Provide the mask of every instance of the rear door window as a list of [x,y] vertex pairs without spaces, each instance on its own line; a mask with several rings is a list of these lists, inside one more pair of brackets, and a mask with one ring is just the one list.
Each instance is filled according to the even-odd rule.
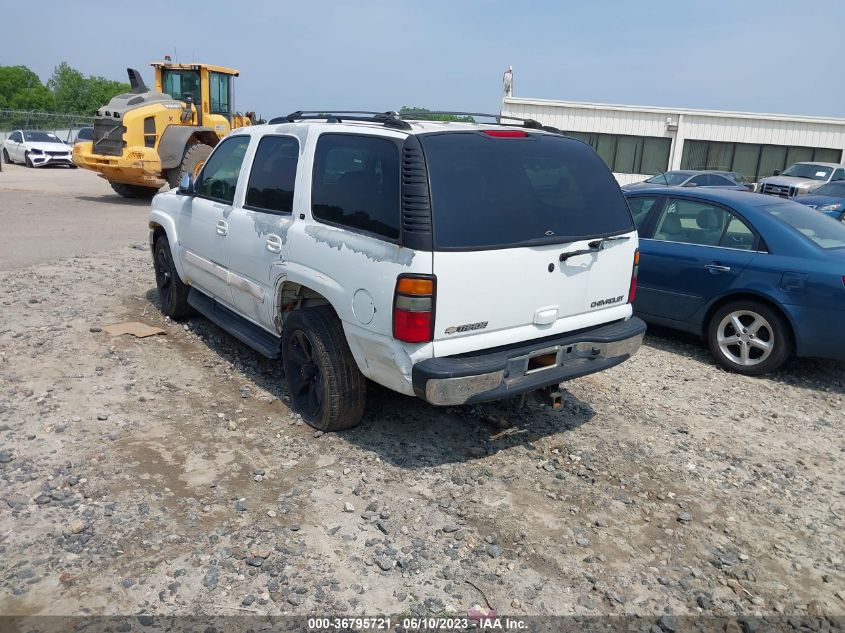
[[299,151],[299,144],[297,138],[281,136],[268,136],[261,139],[257,148],[250,172],[244,207],[266,212],[285,214],[292,212]]
[[592,148],[578,141],[561,136],[529,133],[523,137],[499,137],[480,132],[420,134],[429,172],[435,250],[491,249],[549,243],[562,243],[633,231],[632,217],[618,184],[607,167]]
[[400,167],[399,148],[393,140],[381,137],[347,134],[322,134],[318,140],[314,161],[312,192],[312,213],[318,221],[345,227],[392,240],[398,240],[400,233]]

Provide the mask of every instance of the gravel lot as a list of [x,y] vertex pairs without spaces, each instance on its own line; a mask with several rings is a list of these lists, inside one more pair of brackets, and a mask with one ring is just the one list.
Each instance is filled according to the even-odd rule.
[[[844,616],[845,612],[845,364],[811,360],[793,361],[773,377],[753,380],[717,369],[697,339],[653,330],[637,357],[607,372],[566,383],[563,410],[506,402],[474,407],[437,409],[377,387],[371,388],[363,425],[344,434],[317,434],[290,412],[278,368],[201,318],[180,325],[164,320],[157,309],[143,208],[123,205],[135,228],[118,248],[31,266],[27,257],[7,261],[0,286],[0,614],[433,614],[493,606],[501,614],[637,614],[652,622],[668,615]],[[96,197],[105,193],[33,195],[28,206],[0,180],[2,213],[49,214],[70,195]],[[100,327],[128,319],[161,326],[167,334],[143,339],[108,336]],[[43,227],[56,240],[69,228],[58,220]],[[93,200],[77,208],[82,219],[99,208]],[[518,432],[493,440],[499,430],[512,427]]]

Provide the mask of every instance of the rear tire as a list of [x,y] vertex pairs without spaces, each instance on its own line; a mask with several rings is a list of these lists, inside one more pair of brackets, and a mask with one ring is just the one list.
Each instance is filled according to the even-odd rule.
[[112,189],[122,197],[133,199],[151,199],[158,192],[158,188],[114,182],[110,182]]
[[4,147],[2,154],[3,161],[7,164],[13,164],[8,153],[8,152]]
[[717,310],[712,316],[708,325],[707,338],[710,349],[716,361],[724,368],[744,375],[755,376],[774,371],[781,367],[789,357],[793,346],[791,332],[786,322],[780,313],[763,303],[751,300],[740,300],[728,303]]
[[194,311],[187,301],[190,288],[181,281],[173,260],[168,240],[165,235],[161,235],[154,243],[153,254],[156,282],[161,302],[161,309],[162,313],[174,320],[183,320],[193,315]]
[[359,424],[365,408],[366,392],[366,382],[358,367],[350,350],[340,321],[330,306],[320,306],[312,308],[304,308],[293,312],[284,325],[281,342],[284,371],[293,410],[298,412],[309,425],[321,431],[338,431],[351,428]]
[[178,187],[184,174],[191,174],[194,179],[212,151],[213,147],[204,143],[195,143],[186,147],[182,160],[179,167],[172,169],[167,172],[166,177],[168,184],[171,188]]

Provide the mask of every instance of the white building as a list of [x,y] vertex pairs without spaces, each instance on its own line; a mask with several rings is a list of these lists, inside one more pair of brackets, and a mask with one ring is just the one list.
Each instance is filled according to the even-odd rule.
[[845,145],[845,119],[667,108],[629,106],[519,98],[505,95],[502,104],[502,114],[534,119],[543,124],[555,127],[592,145],[610,167],[621,184],[640,181],[660,172],[677,169],[706,169],[736,171],[755,181],[799,161],[842,162]]

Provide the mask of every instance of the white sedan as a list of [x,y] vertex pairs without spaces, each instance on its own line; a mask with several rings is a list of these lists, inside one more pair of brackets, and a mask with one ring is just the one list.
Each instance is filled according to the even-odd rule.
[[38,167],[48,165],[64,165],[75,167],[72,161],[72,148],[51,132],[18,130],[10,134],[3,144],[2,156],[5,163],[22,163],[29,167]]

